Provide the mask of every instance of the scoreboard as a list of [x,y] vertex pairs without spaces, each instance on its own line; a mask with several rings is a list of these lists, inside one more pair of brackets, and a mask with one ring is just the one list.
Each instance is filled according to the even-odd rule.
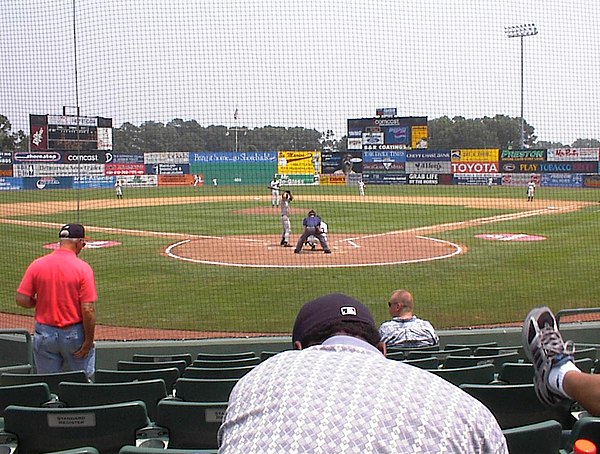
[[348,142],[347,146],[348,150],[389,150],[397,150],[421,148],[428,148],[428,134],[427,117],[411,117],[379,116],[374,118],[348,119]]
[[81,150],[85,151],[94,150],[112,150],[112,119],[99,117],[86,117],[74,115],[32,115],[30,117],[30,140],[31,150]]

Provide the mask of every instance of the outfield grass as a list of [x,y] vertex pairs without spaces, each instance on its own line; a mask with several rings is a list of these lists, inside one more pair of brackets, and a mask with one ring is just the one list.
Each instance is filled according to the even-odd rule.
[[[596,275],[600,254],[596,234],[600,206],[592,205],[578,211],[557,215],[533,217],[438,233],[432,236],[467,246],[468,253],[446,260],[406,265],[360,268],[308,269],[245,269],[211,266],[177,261],[160,254],[172,239],[105,233],[101,239],[121,241],[121,246],[82,252],[82,256],[95,270],[99,292],[98,322],[112,325],[235,332],[288,333],[298,308],[309,299],[328,292],[341,291],[356,297],[371,307],[378,322],[387,318],[387,300],[392,290],[402,287],[410,289],[415,295],[418,315],[430,319],[438,328],[520,321],[532,305],[549,305],[552,309],[595,306],[600,287]],[[123,207],[76,211],[79,200],[114,200],[113,190],[61,191],[21,191],[0,194],[0,203],[49,202],[55,200],[68,200],[72,211],[41,215],[22,214],[12,219],[62,223],[78,220],[86,225],[156,231],[214,235],[271,234],[278,240],[281,228],[277,215],[241,215],[234,210],[269,205],[269,193],[262,188],[220,188],[126,189]],[[292,206],[303,209],[316,208],[336,233],[373,233],[453,222],[502,214],[511,210],[478,209],[459,206],[381,203],[332,202],[324,200],[326,195],[356,195],[356,188],[336,187],[292,187],[296,199]],[[14,292],[25,268],[30,261],[48,251],[41,246],[56,240],[56,229],[0,223],[0,233],[5,240],[5,259],[0,266],[0,311],[30,315],[14,305]],[[367,195],[508,198],[524,199],[524,188],[494,187],[385,187],[367,186]],[[257,195],[243,202],[221,201],[152,207],[134,206],[127,201],[135,198],[227,195]],[[596,202],[600,197],[597,191],[540,188],[536,198]],[[479,233],[523,233],[546,236],[547,240],[539,242],[499,242],[474,238]],[[302,214],[292,216],[294,240],[299,233]],[[303,196],[317,197],[317,202],[303,200]]]

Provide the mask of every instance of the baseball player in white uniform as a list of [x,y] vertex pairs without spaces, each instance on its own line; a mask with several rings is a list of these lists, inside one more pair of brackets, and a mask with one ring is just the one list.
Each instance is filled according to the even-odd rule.
[[[316,249],[316,246],[319,241],[314,235],[312,235],[307,238],[306,245],[310,246],[313,251]],[[324,238],[326,242],[327,240],[328,226],[326,222],[322,220],[321,219],[320,227],[321,231],[321,234]]]
[[534,198],[536,186],[535,182],[532,180],[528,183],[527,188],[527,200],[528,202],[532,202]]
[[122,191],[123,184],[121,180],[119,179],[117,179],[114,186],[115,188],[116,197],[119,199],[122,199],[123,197],[123,189]]
[[269,187],[271,190],[271,201],[272,207],[278,207],[280,203],[280,181],[275,178],[277,177],[273,177]]
[[282,193],[280,208],[281,210],[281,219],[283,228],[283,232],[280,244],[283,247],[293,247],[289,244],[291,229],[291,223],[289,218],[290,210],[290,203],[293,199],[291,191],[287,190]]
[[359,195],[362,197],[366,196],[365,195],[365,184],[363,180],[362,179],[358,181]]

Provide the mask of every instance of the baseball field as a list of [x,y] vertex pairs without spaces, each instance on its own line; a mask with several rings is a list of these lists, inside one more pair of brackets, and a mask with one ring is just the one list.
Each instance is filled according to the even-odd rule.
[[326,292],[344,292],[369,305],[378,323],[387,318],[387,300],[392,290],[403,287],[414,292],[418,315],[431,320],[436,328],[447,328],[518,323],[533,305],[548,305],[553,309],[597,306],[600,284],[597,277],[600,249],[597,237],[600,195],[596,190],[539,188],[534,202],[526,202],[524,188],[505,187],[413,186],[367,186],[366,197],[359,197],[356,187],[292,187],[292,243],[300,236],[303,217],[312,208],[328,223],[331,255],[305,248],[300,255],[280,246],[281,226],[279,209],[271,207],[270,193],[263,187],[144,188],[126,189],[124,199],[116,199],[112,190],[5,191],[0,198],[0,233],[3,239],[4,260],[0,263],[0,327],[9,327],[11,315],[32,315],[14,305],[14,292],[27,265],[55,245],[60,224],[77,221],[85,225],[91,241],[80,256],[94,267],[99,293],[98,324],[122,328],[124,339],[128,328],[238,334],[289,333],[297,309],[305,302]]

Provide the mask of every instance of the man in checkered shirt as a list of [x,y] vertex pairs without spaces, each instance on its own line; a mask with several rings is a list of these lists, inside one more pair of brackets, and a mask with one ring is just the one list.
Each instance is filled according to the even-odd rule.
[[295,321],[292,337],[294,350],[281,352],[262,363],[243,377],[233,389],[219,435],[220,453],[324,453],[431,453],[508,454],[506,442],[499,426],[491,412],[481,403],[447,381],[424,370],[384,357],[385,347],[380,338],[372,316],[366,307],[351,297],[341,294],[331,294],[317,298],[302,307]]
[[439,344],[439,338],[434,328],[429,321],[418,318],[414,315],[414,300],[412,294],[406,290],[396,290],[392,294],[388,303],[391,320],[382,323],[379,329],[381,341],[385,343],[387,347],[414,347],[433,346]]

